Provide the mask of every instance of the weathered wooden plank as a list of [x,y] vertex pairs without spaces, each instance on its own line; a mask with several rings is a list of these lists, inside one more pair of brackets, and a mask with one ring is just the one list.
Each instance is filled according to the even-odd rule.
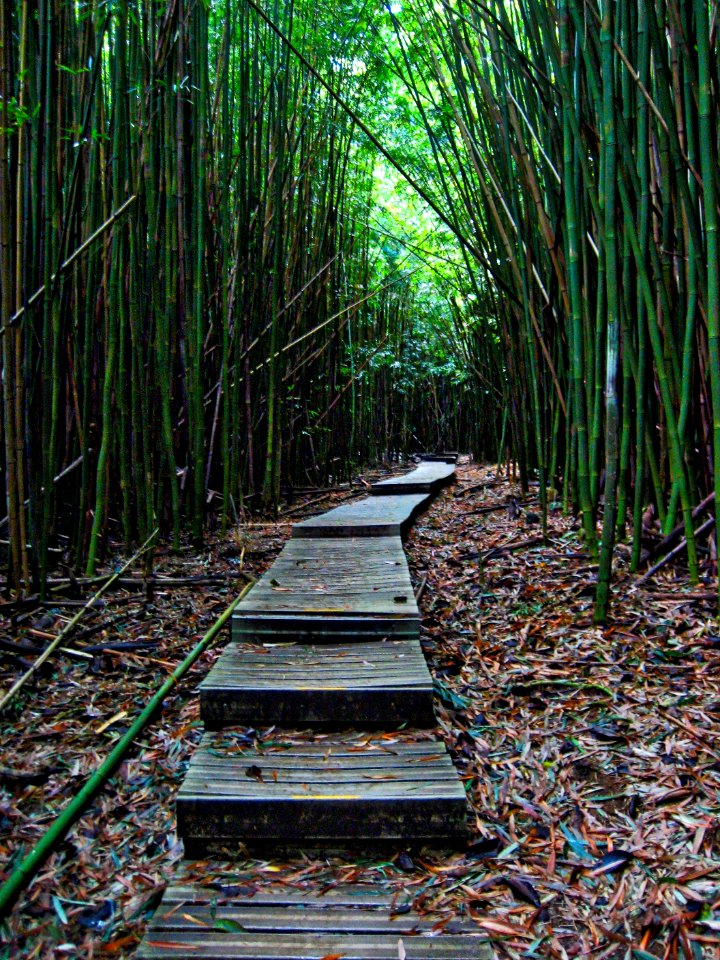
[[392,727],[404,723],[421,727],[435,726],[432,681],[418,640],[363,643],[344,645],[264,647],[230,643],[200,687],[201,716],[207,727],[213,729],[235,724],[302,726],[313,725]]
[[[392,933],[412,936],[423,931],[430,931],[437,920],[404,914],[392,916],[387,910],[362,910],[350,908],[344,910],[312,909],[309,905],[294,909],[286,907],[277,908],[218,906],[214,918],[210,906],[176,912],[164,922],[163,929],[169,933],[196,932],[198,927],[204,924],[209,931],[218,920],[239,924],[249,933],[300,933],[314,931],[318,934],[328,933],[345,934],[359,933],[374,934]],[[455,931],[475,932],[473,923],[458,921],[454,926]]]
[[419,758],[415,742],[407,753],[401,740],[393,744],[394,765],[379,772],[365,772],[355,766],[344,767],[341,756],[332,758],[341,766],[342,777],[322,753],[303,756],[303,768],[272,767],[272,759],[265,752],[244,753],[240,768],[226,766],[238,761],[223,735],[206,734],[194,757],[177,797],[178,830],[197,852],[204,842],[215,844],[234,840],[313,841],[403,838],[456,838],[465,834],[466,796],[446,753],[440,762],[422,766],[422,778],[402,779],[404,771]]
[[245,729],[226,728],[221,732],[213,734],[214,745],[219,745],[225,756],[250,756],[257,748],[266,756],[329,758],[327,757],[375,757],[392,762],[422,762],[426,759],[445,755],[445,747],[435,736],[424,731],[397,731],[389,733],[358,732],[351,730],[328,733],[316,731],[295,731],[271,730],[269,740],[254,735],[250,744]]
[[[198,896],[190,889],[187,897],[165,895],[156,915],[156,926],[167,932],[196,931],[200,924],[211,930],[215,922],[228,920],[243,927],[247,933],[305,932],[314,930],[320,933],[395,933],[399,935],[413,935],[422,931],[429,932],[437,927],[440,916],[429,914],[421,916],[412,910],[410,902],[405,898],[397,898],[395,903],[389,898],[374,902],[368,900],[343,903],[336,900],[324,901],[322,896],[308,896],[293,901],[278,895],[267,895],[261,900],[255,898],[211,896]],[[477,928],[472,921],[457,918],[454,924],[454,932],[477,932]]]
[[[347,960],[397,960],[399,954],[398,935],[324,934],[313,931],[303,934],[233,934],[220,931],[175,933],[169,940],[161,929],[151,932],[135,954],[141,960],[196,960],[200,957],[210,960],[315,960],[327,956],[337,956]],[[438,937],[424,937],[414,936],[404,944],[406,955],[414,960],[497,960],[498,952],[486,936],[463,934]]]
[[[357,770],[358,774],[381,775],[397,770],[397,767],[385,762],[382,757],[371,755],[367,757],[348,755],[338,758],[331,755],[324,759],[325,769],[338,772]],[[302,756],[287,757],[283,754],[271,754],[264,754],[261,769],[265,771],[266,778],[271,778],[273,771],[284,771],[289,775],[297,770],[301,773],[307,769],[306,758]],[[442,753],[416,759],[417,768],[408,766],[403,768],[403,775],[416,769],[421,775],[425,769],[445,769],[445,759]],[[226,761],[228,770],[231,769],[231,763],[235,763],[235,776],[243,777],[252,763],[252,758],[240,755],[231,760]],[[207,769],[200,757],[196,762],[199,769]]]
[[386,636],[410,638],[419,636],[419,614],[400,537],[354,538],[291,540],[271,567],[238,606],[232,620],[232,637],[236,640],[290,640],[328,642],[343,640],[379,639]]
[[405,536],[416,517],[426,508],[430,501],[430,495],[425,493],[415,494],[387,495],[380,500],[373,497],[338,507],[321,515],[306,520],[294,525],[292,533],[293,538],[303,538]]
[[433,461],[423,461],[412,471],[406,474],[392,477],[372,484],[371,489],[371,495],[413,494],[422,493],[433,494],[455,480],[455,463],[449,463]]
[[420,455],[420,459],[423,461],[427,461],[431,462],[435,461],[447,463],[457,463],[459,455],[458,452],[454,452],[425,453]]
[[397,960],[401,938],[406,957],[421,960],[495,960],[497,954],[491,943],[470,919],[453,918],[453,933],[443,934],[448,915],[420,914],[414,910],[410,899],[393,893],[382,886],[355,890],[351,887],[332,890],[326,895],[288,891],[260,891],[254,896],[228,894],[188,884],[175,885],[167,890],[136,956],[142,960],[198,956],[228,960],[315,960],[321,957],[338,955],[349,960]]
[[242,884],[215,882],[209,885],[183,881],[182,875],[178,881],[169,885],[163,895],[163,905],[171,908],[177,904],[209,904],[213,902],[246,903],[258,906],[274,906],[278,908],[296,905],[310,905],[317,909],[329,909],[347,907],[385,908],[389,912],[395,912],[399,904],[407,904],[410,898],[403,894],[399,895],[393,888],[378,884],[343,884],[319,891],[311,888],[277,887],[262,887],[258,889]]

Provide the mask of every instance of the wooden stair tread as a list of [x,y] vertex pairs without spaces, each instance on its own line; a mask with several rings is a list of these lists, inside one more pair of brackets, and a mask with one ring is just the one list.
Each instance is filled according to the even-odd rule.
[[[465,834],[465,794],[443,745],[433,742],[406,741],[399,733],[389,749],[387,738],[367,739],[348,763],[344,757],[352,740],[327,738],[311,751],[302,743],[280,751],[283,763],[274,763],[276,753],[246,747],[239,755],[233,732],[217,734],[206,733],[189,766],[177,796],[178,829],[184,840],[196,841],[244,840],[337,840],[397,838],[456,838]],[[372,758],[372,765],[363,766],[364,757]]]
[[234,894],[190,884],[168,887],[136,955],[141,960],[198,956],[235,960],[308,960],[335,954],[351,960],[397,960],[399,953],[398,940],[402,939],[408,958],[449,960],[493,960],[496,955],[490,942],[470,920],[454,919],[452,935],[441,933],[444,916],[416,913],[408,896],[380,887],[376,888],[333,890],[327,895],[281,891],[259,892],[253,895]]
[[351,504],[342,505],[323,514],[295,524],[292,531],[293,538],[372,536],[403,536],[419,513],[426,507],[430,500],[429,492],[407,495],[389,494],[380,499],[371,496]]
[[422,493],[434,494],[455,479],[455,464],[442,461],[423,460],[413,471],[406,474],[395,476],[371,485],[371,495],[413,494]]
[[343,639],[378,639],[385,636],[419,637],[419,614],[400,537],[385,537],[334,539],[296,539],[287,543],[274,563],[238,606],[232,619],[232,637],[236,640],[317,640],[322,642]]
[[456,464],[460,453],[453,451],[448,451],[450,452],[425,453],[420,456],[421,461],[451,463]]
[[346,644],[272,646],[232,643],[227,646],[206,679],[200,685],[201,717],[210,730],[235,724],[303,726],[310,725],[358,726],[383,724],[390,727],[408,723],[413,726],[435,726],[432,681],[418,639]]

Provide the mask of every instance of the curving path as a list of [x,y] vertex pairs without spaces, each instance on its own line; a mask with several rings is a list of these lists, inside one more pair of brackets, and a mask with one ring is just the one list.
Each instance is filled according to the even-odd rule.
[[[254,843],[339,846],[359,841],[456,842],[466,834],[466,797],[443,743],[433,736],[432,681],[419,644],[420,619],[400,538],[441,487],[454,480],[454,457],[424,461],[412,473],[373,485],[370,497],[298,524],[275,562],[234,612],[230,643],[200,687],[201,715],[207,729],[177,796],[178,829],[188,857],[227,856]],[[408,904],[400,916],[383,889],[339,892],[331,896],[277,894],[224,898],[216,915],[231,922],[219,924],[207,894],[195,886],[169,887],[137,955],[144,960],[189,957],[238,958],[311,958],[337,955],[358,960],[398,957],[398,935],[413,936],[407,957],[489,958],[484,941],[464,926],[452,936],[433,937]],[[247,726],[279,726],[271,744],[248,743]],[[282,729],[305,732],[283,737]]]

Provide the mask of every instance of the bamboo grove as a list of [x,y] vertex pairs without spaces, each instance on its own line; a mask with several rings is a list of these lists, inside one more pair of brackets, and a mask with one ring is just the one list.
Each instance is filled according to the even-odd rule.
[[[282,33],[295,37],[333,87],[328,93],[246,3],[196,0],[20,0],[1,5],[0,221],[3,376],[2,436],[9,580],[15,589],[42,588],[59,557],[92,575],[109,535],[127,542],[144,540],[156,526],[177,541],[186,530],[199,542],[209,516],[219,517],[223,528],[249,508],[277,509],[281,484],[316,483],[348,475],[362,462],[425,443],[421,431],[437,429],[421,408],[422,386],[411,379],[397,390],[399,360],[414,342],[419,313],[408,258],[382,255],[382,239],[367,225],[372,204],[374,156],[336,100],[377,93],[351,71],[352,25],[345,36],[288,0],[267,10]],[[451,402],[447,442],[458,444],[463,408]],[[440,368],[429,377],[436,396],[453,392],[454,386]]]
[[[587,548],[599,565],[596,617],[607,617],[614,546],[627,537],[632,569],[641,562],[643,525],[652,517],[685,538],[690,580],[698,581],[702,551],[713,551],[712,522],[701,517],[720,488],[720,382],[717,218],[719,89],[716,0],[439,0],[404,0],[384,6],[280,0],[95,0],[4,3],[1,23],[0,224],[3,374],[2,418],[10,580],[16,587],[44,581],[59,548],[91,574],[108,533],[137,541],[158,526],[177,540],[186,528],[198,542],[210,515],[225,525],[249,507],[277,508],[281,486],[348,475],[363,461],[424,446],[451,446],[518,462],[524,483],[536,474],[545,517],[549,495],[578,514]],[[438,218],[435,234],[419,236],[379,215],[378,162],[393,170]]]
[[[599,561],[596,618],[607,616],[613,549],[631,518],[632,568],[640,562],[643,524],[654,510],[666,534],[682,524],[691,582],[698,581],[698,549],[715,549],[699,543],[714,521],[695,522],[714,494],[719,508],[720,382],[717,221],[718,113],[717,3],[627,0],[518,0],[512,3],[465,0],[430,5],[410,0],[393,17],[398,53],[393,61],[422,124],[427,147],[419,165],[407,158],[415,177],[430,183],[462,240],[480,323],[462,325],[458,341],[502,396],[512,451],[523,467],[538,470],[541,491],[563,488],[565,503],[578,509],[588,549]],[[502,364],[488,339],[502,344]]]

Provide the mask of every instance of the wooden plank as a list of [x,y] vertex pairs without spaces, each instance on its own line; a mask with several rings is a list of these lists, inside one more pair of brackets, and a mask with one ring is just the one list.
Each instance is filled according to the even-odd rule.
[[[264,934],[256,935],[199,930],[173,934],[170,939],[161,929],[151,931],[135,955],[141,960],[226,960],[316,960],[328,956],[337,956],[347,960],[397,960],[399,953],[399,935],[324,934],[314,931],[303,934]],[[414,936],[404,943],[407,957],[417,960],[498,960],[497,948],[484,936],[467,934],[438,937]]]
[[397,960],[401,938],[408,958],[443,960],[496,960],[495,947],[470,919],[453,918],[453,933],[442,933],[449,916],[415,912],[410,898],[381,886],[356,890],[349,886],[331,891],[326,895],[284,890],[258,891],[256,895],[228,894],[189,884],[169,887],[136,954],[139,960],[165,960],[197,956],[227,960],[313,960],[334,954],[352,960]]
[[[333,744],[327,739],[324,744],[325,752],[296,754],[303,763],[294,768],[272,765],[272,757],[262,750],[245,751],[240,761],[225,735],[205,735],[192,760],[177,797],[178,831],[199,852],[203,843],[216,844],[235,840],[318,841],[430,838],[436,841],[465,835],[466,796],[447,754],[441,752],[439,762],[420,765],[418,743],[410,741],[408,751],[400,738],[393,745],[393,754],[385,754],[386,766],[367,770],[354,764],[345,766],[341,752],[328,763]],[[438,746],[431,745],[433,761],[438,755]],[[342,740],[337,744],[341,751],[348,743]],[[293,747],[283,757],[293,757]]]
[[419,614],[400,537],[354,537],[346,539],[298,539],[288,541],[275,562],[238,606],[232,620],[231,634],[234,640],[263,640],[317,642],[378,639],[385,637],[411,638],[419,636]]
[[374,756],[385,758],[402,756],[403,762],[412,762],[414,758],[434,758],[445,755],[445,746],[430,732],[407,730],[384,733],[363,732],[351,730],[335,732],[271,730],[266,740],[255,734],[248,740],[248,730],[229,728],[213,735],[215,740],[227,754],[248,756],[256,749],[260,749],[264,755],[323,757],[367,757]]
[[411,494],[424,493],[433,494],[454,481],[455,477],[455,464],[435,461],[422,461],[416,469],[406,474],[392,477],[386,480],[374,483],[371,487],[371,495]]
[[[170,896],[166,893],[156,915],[155,927],[167,932],[188,931],[202,924],[212,930],[214,919],[229,920],[243,927],[248,932],[304,932],[309,931],[343,933],[363,932],[369,934],[394,932],[399,935],[413,935],[422,931],[431,932],[442,918],[432,914],[420,915],[412,910],[411,900],[404,896],[392,896],[353,898],[346,894],[343,900],[333,899],[326,900],[322,895],[312,893],[289,899],[281,893],[267,893],[263,896],[223,896],[195,886],[176,887]],[[472,921],[457,919],[453,932],[476,932],[477,928]]]
[[439,452],[437,453],[425,453],[420,455],[420,459],[423,461],[427,461],[431,462],[436,461],[448,463],[457,463],[459,452]]
[[264,906],[272,905],[280,907],[304,904],[327,908],[368,906],[386,908],[389,912],[392,905],[406,904],[409,899],[404,893],[400,895],[392,888],[377,884],[340,884],[320,892],[316,889],[284,886],[277,888],[262,887],[258,888],[239,883],[216,881],[206,885],[185,881],[182,876],[167,887],[163,896],[163,903],[170,908],[177,904],[210,903],[214,900],[218,902],[238,902]]
[[201,716],[209,730],[235,724],[300,726],[315,725],[391,727],[404,723],[418,727],[435,726],[432,681],[418,640],[315,646],[271,646],[229,643],[200,688]]
[[294,525],[292,533],[293,538],[372,536],[405,536],[415,519],[430,502],[430,494],[413,494],[387,495],[380,499],[369,497],[351,504],[343,505],[318,516],[310,518]]

